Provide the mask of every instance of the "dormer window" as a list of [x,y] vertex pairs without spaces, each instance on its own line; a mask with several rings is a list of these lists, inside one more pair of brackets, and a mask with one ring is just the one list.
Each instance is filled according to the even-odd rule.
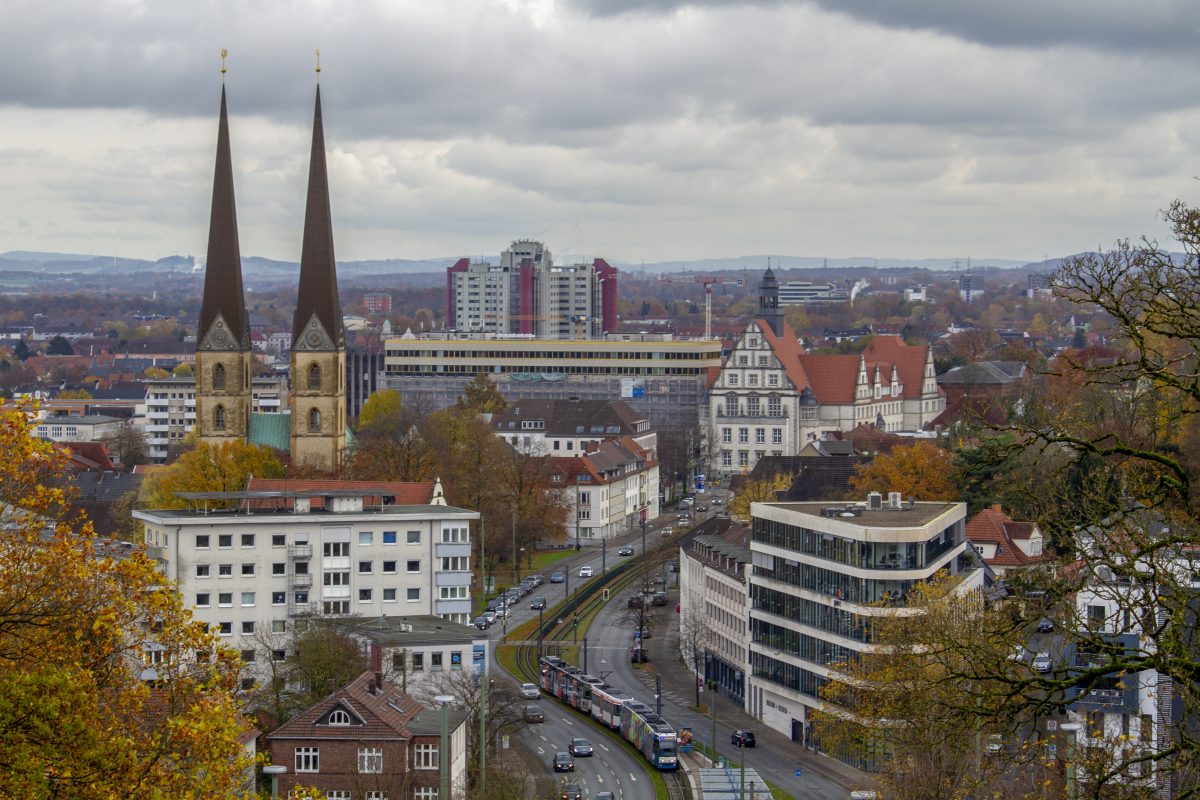
[[351,720],[348,713],[341,709],[336,709],[330,713],[327,723],[332,726],[347,726],[351,724]]

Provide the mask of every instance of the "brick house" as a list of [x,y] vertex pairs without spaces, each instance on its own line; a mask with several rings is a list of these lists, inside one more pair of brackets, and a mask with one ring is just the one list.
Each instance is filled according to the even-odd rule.
[[[271,763],[287,769],[279,778],[279,795],[286,796],[294,786],[315,787],[329,800],[438,800],[441,710],[426,708],[383,678],[382,673],[368,671],[303,711],[266,736]],[[462,797],[466,790],[466,712],[452,709],[447,712],[449,736],[451,796]]]

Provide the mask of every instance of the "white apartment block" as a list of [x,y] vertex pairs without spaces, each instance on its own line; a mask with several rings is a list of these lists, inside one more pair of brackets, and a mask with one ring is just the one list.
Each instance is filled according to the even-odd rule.
[[47,417],[38,421],[34,431],[36,437],[56,442],[83,442],[104,441],[117,435],[128,420],[102,415]]
[[[151,463],[163,463],[167,460],[169,447],[180,442],[194,428],[196,409],[194,376],[148,381],[144,410],[139,409],[136,421],[147,433],[147,454]],[[282,378],[257,378],[252,380],[252,413],[279,413],[287,408],[287,381]]]
[[746,710],[765,724],[799,742],[806,742],[813,711],[829,710],[819,691],[834,674],[831,667],[864,650],[870,639],[872,617],[890,612],[877,604],[902,606],[908,590],[942,570],[965,577],[959,588],[964,591],[982,587],[984,570],[977,567],[964,535],[965,503],[906,502],[895,492],[884,498],[874,492],[866,503],[841,506],[816,502],[752,504],[751,574],[749,580],[750,675]]
[[[318,616],[388,616],[435,615],[453,622],[468,623],[471,610],[471,522],[479,519],[479,513],[443,505],[383,505],[366,490],[325,490],[317,492],[248,492],[187,494],[187,510],[136,510],[133,516],[144,523],[147,548],[197,619],[217,631],[224,641],[237,650],[254,649],[256,632],[291,633],[297,620]],[[323,509],[313,509],[317,496],[323,501]]]
[[628,436],[640,447],[654,455],[657,449],[657,437],[646,416],[637,412],[622,400],[587,400],[576,397],[562,400],[517,400],[503,411],[491,416],[491,422],[498,435],[520,452],[530,455],[566,455],[581,454],[600,441]]
[[694,662],[690,651],[684,653],[684,660],[710,687],[714,681],[717,690],[745,708],[749,642],[748,624],[749,608],[747,575],[751,558],[750,549],[742,542],[747,529],[736,524],[720,535],[706,534],[685,538],[680,550],[680,606],[681,648],[695,647],[699,651]]

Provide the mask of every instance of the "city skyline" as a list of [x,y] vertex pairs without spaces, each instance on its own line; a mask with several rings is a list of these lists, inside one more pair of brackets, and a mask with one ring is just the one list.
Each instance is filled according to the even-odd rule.
[[491,256],[515,236],[553,242],[556,250],[628,262],[725,257],[768,252],[837,257],[1039,259],[1109,245],[1120,236],[1170,237],[1158,212],[1176,197],[1194,201],[1200,142],[1192,16],[1183,2],[972,5],[800,2],[673,2],[669,0],[508,0],[437,7],[380,2],[343,9],[307,3],[284,15],[266,5],[197,8],[181,3],[112,5],[8,3],[0,37],[11,67],[0,76],[0,160],[7,183],[0,220],[0,250],[87,252],[145,258],[203,252],[220,86],[220,49],[229,48],[227,91],[243,253],[292,261],[299,259],[314,48],[322,50],[330,181],[340,258]]

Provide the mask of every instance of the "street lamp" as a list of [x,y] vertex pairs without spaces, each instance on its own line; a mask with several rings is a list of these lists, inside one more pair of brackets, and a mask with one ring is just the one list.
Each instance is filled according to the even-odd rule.
[[287,767],[283,765],[267,765],[263,767],[263,773],[270,777],[271,785],[271,798],[279,798],[279,776],[287,773]]
[[440,727],[439,760],[440,782],[439,800],[451,800],[450,792],[449,755],[448,707],[449,703],[453,702],[456,698],[450,695],[438,695],[433,698],[441,707]]
[[648,503],[642,506],[640,510],[640,517],[642,540],[642,556],[644,557],[646,550],[646,529],[648,509]]
[[1078,733],[1084,726],[1079,722],[1066,722],[1059,726],[1062,731],[1068,735],[1067,748],[1067,757],[1066,795],[1069,800],[1075,800],[1076,794],[1076,780],[1075,749]]

